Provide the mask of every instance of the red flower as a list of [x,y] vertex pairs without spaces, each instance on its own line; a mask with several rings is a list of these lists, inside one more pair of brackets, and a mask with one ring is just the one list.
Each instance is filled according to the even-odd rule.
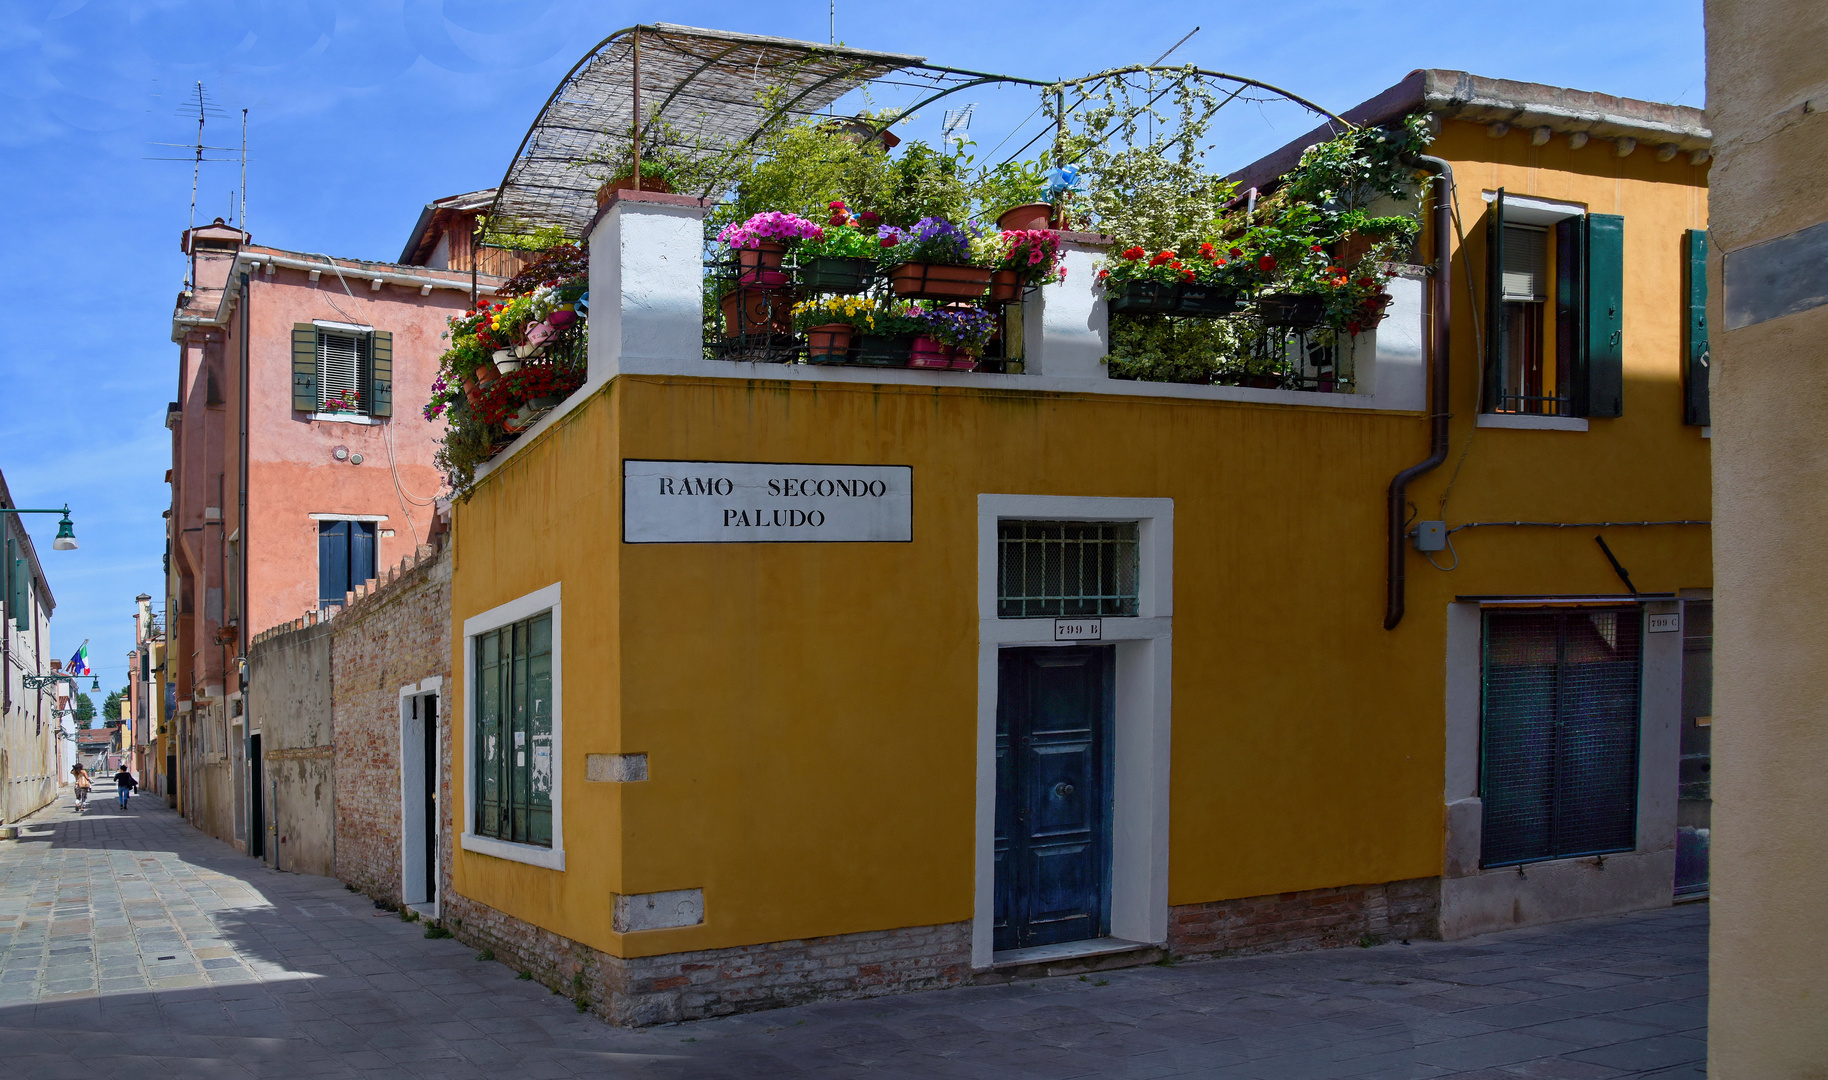
[[1367,277],[1361,277],[1356,283],[1361,287],[1369,287],[1375,284],[1374,279]]
[[1227,260],[1223,258],[1213,258],[1213,262],[1215,266],[1222,266],[1227,264]]
[[885,237],[880,240],[880,246],[884,248],[891,248],[897,245],[899,239],[893,236]]
[[1135,246],[1122,252],[1122,257],[1133,261],[1142,258],[1146,253],[1145,249],[1139,246]]
[[1184,281],[1191,282],[1195,280],[1195,273],[1183,269],[1181,272]]
[[1267,255],[1263,255],[1257,262],[1258,267],[1261,272],[1266,274],[1271,273],[1276,269],[1277,263],[1274,257]]
[[1316,243],[1311,246],[1310,250],[1317,253],[1325,250],[1322,245]]
[[828,208],[836,210],[844,209],[846,204],[841,200],[835,200],[827,204]]
[[1348,321],[1346,328],[1351,335],[1355,336],[1359,334],[1362,328],[1356,320]]
[[1164,250],[1151,258],[1149,265],[1152,267],[1159,266],[1167,262],[1176,258],[1176,253],[1171,250]]
[[881,221],[881,217],[873,212],[866,211],[858,216],[858,221],[865,226],[872,226]]
[[1213,245],[1209,241],[1200,245],[1199,254],[1206,256],[1211,256],[1215,250]]
[[1241,249],[1237,247],[1231,247],[1228,253],[1232,258],[1241,257],[1243,253]]

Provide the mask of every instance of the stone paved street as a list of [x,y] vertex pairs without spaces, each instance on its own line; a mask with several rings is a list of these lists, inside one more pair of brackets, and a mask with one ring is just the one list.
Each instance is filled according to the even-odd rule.
[[273,872],[193,830],[156,798],[137,798],[125,813],[102,795],[79,817],[67,798],[28,820],[18,841],[0,841],[0,1076],[49,1080],[66,1077],[616,1077],[703,1078],[1019,1077],[1240,1078],[1457,1077],[1482,1080],[1602,1080],[1621,1076],[1702,1077],[1705,1046],[1707,909],[1704,905],[1520,931],[1452,944],[1426,942],[1112,972],[1099,975],[818,1005],[639,1031],[613,1029],[454,940],[436,940],[328,879]]

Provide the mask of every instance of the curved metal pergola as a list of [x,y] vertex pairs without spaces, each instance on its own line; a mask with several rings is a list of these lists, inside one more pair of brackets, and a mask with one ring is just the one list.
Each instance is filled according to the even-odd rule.
[[590,174],[607,168],[622,148],[659,147],[697,157],[746,151],[774,125],[813,116],[851,91],[872,82],[912,88],[924,94],[914,105],[897,111],[896,119],[966,89],[991,84],[1030,86],[1054,97],[1057,117],[1065,113],[1064,94],[1074,90],[1082,100],[1105,81],[1154,72],[1237,83],[1227,102],[1251,88],[1274,94],[1348,129],[1353,125],[1301,96],[1255,79],[1187,66],[1132,65],[1068,80],[1040,80],[926,64],[924,57],[658,23],[628,27],[605,38],[566,73],[523,138],[501,182],[488,215],[488,233],[522,233],[557,225],[568,238],[582,239],[597,211],[595,195],[603,177]]

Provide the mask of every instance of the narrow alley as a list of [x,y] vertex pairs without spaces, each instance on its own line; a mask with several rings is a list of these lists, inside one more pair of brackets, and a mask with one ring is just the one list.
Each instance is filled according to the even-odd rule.
[[1491,1080],[1703,1076],[1706,1012],[1706,904],[1536,928],[1449,944],[1431,942],[1239,959],[824,1004],[640,1030],[615,1029],[456,941],[435,939],[330,879],[275,872],[196,831],[155,798],[134,798],[126,812],[100,796],[79,816],[66,797],[22,824],[19,839],[0,844],[0,1057],[7,1077],[486,1077],[1004,1077],[1477,1078]]

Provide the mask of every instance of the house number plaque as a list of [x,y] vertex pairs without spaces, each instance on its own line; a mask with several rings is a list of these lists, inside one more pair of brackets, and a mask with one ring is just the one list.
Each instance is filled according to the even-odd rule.
[[1102,632],[1102,620],[1098,618],[1082,619],[1055,619],[1054,624],[1054,641],[1100,641]]
[[911,467],[903,466],[641,460],[624,460],[623,540],[629,543],[904,542],[911,541]]

